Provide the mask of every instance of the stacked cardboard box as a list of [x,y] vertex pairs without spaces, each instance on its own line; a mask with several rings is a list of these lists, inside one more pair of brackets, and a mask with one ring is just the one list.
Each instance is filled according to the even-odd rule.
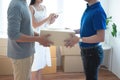
[[56,73],[56,65],[57,67],[56,62],[56,47],[55,46],[51,46],[50,49],[51,53],[51,57],[52,65],[51,67],[46,66],[43,70],[42,73],[45,74]]
[[7,39],[3,38],[0,38],[0,55],[2,55],[6,56],[7,50],[7,46],[6,48],[7,44]]
[[12,66],[10,59],[5,56],[0,56],[0,75],[12,75],[13,71]]
[[10,59],[6,56],[7,48],[7,39],[5,38],[0,38],[0,75],[11,75],[13,71],[12,69],[12,65]]
[[83,67],[81,58],[80,53],[80,49],[78,45],[75,45],[75,46],[71,48],[61,47],[60,50],[61,48],[62,61],[62,65],[64,72],[83,72]]

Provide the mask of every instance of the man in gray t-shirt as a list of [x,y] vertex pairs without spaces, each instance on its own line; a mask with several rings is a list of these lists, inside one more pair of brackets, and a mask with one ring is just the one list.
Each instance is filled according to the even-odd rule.
[[33,32],[32,27],[30,14],[29,9],[27,5],[26,0],[12,0],[9,6],[7,14],[8,22],[8,44],[7,53],[8,57],[10,57],[13,64],[14,76],[14,80],[30,80],[30,72],[33,59],[33,55],[35,52],[34,47],[34,43],[35,41],[40,43],[41,44],[45,46],[48,46],[52,43],[46,39],[50,35],[41,36],[40,38],[37,33]]

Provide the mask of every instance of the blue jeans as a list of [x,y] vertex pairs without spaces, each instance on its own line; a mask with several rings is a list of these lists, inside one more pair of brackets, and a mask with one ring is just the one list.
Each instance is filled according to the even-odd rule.
[[101,45],[87,48],[81,48],[81,54],[83,62],[84,70],[86,78],[86,80],[98,80],[98,75],[100,64],[101,64],[103,60],[103,54],[104,56],[103,51],[103,50],[101,46],[99,46]]

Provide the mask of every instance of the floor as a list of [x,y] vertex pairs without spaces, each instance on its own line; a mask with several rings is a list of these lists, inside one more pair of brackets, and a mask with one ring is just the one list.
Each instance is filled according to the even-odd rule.
[[[44,75],[43,74],[44,80],[85,80],[85,78],[84,73],[65,73],[62,71],[57,71],[58,72],[54,74],[50,74]],[[109,71],[105,69],[100,69],[99,78],[99,80],[120,80],[120,79],[117,78],[114,74]],[[0,76],[0,80],[13,80],[13,76],[11,75],[7,76]]]

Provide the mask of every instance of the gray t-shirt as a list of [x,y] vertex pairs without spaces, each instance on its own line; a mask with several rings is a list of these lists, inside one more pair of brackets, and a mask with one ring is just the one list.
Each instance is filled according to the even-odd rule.
[[9,6],[7,14],[8,24],[8,44],[7,53],[8,57],[10,57],[16,59],[22,59],[30,56],[34,54],[34,52],[35,54],[34,43],[30,42],[16,42],[16,40],[22,35],[20,34],[30,35],[28,36],[33,36],[34,34],[33,29],[32,31],[31,20],[29,8],[27,5],[27,4],[25,0],[12,0]]

